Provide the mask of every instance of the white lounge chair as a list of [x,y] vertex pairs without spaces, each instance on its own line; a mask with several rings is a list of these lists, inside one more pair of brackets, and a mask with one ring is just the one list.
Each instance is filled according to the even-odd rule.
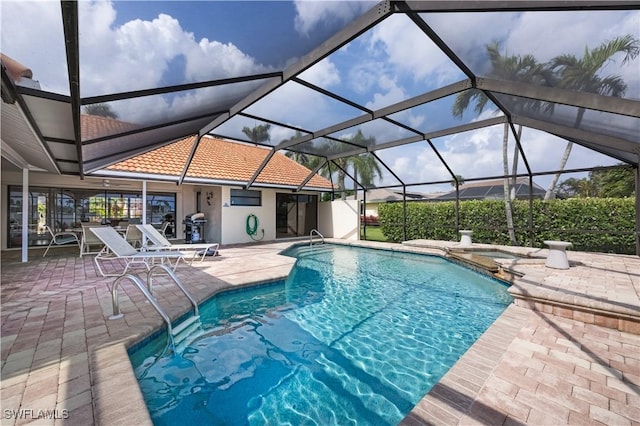
[[81,242],[80,257],[89,254],[97,254],[103,249],[104,245],[101,240],[96,237],[89,229],[103,227],[103,225],[96,223],[82,223],[82,233]]
[[[149,261],[159,260],[162,261],[172,259],[176,260],[173,270],[175,270],[180,260],[185,260],[186,254],[179,251],[172,250],[139,252],[120,235],[116,230],[111,227],[102,227],[98,228],[89,228],[91,232],[106,245],[95,257],[94,261],[99,271],[102,276],[120,276],[125,274],[131,265],[136,263],[142,264],[149,270]],[[126,266],[123,272],[119,274],[105,274],[99,262],[110,259],[121,259],[126,262]]]
[[207,255],[214,256],[218,254],[219,243],[213,243],[181,244],[173,244],[154,227],[150,224],[144,225],[136,225],[141,232],[152,245],[146,245],[144,248],[148,250],[164,250],[195,251],[194,257],[199,256],[201,261],[203,261]]

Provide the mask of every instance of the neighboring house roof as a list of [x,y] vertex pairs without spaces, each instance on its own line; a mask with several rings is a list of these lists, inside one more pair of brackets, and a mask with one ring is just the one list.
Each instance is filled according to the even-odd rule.
[[[504,180],[500,179],[487,181],[480,181],[464,184],[459,186],[459,197],[461,200],[480,199],[504,199]],[[525,177],[521,177],[516,179],[515,190],[516,198],[529,198],[529,179]],[[533,197],[538,198],[544,197],[546,191],[534,182],[532,188]],[[452,191],[435,198],[435,200],[456,200],[456,190]]]
[[[205,135],[200,141],[198,148],[187,173],[186,178],[202,179],[204,184],[208,179],[212,183],[234,183],[243,184],[248,182],[270,152],[268,148],[224,140]],[[110,166],[104,170],[111,171],[129,172],[133,174],[151,174],[167,176],[180,176],[195,141],[195,135]],[[312,171],[280,153],[276,152],[257,178],[254,184],[278,185],[296,187],[302,183]],[[332,190],[331,182],[316,173],[304,187]]]
[[[400,190],[393,190],[385,188],[380,188],[368,190],[366,192],[367,203],[385,202],[392,201],[403,201],[403,192]],[[420,200],[432,198],[430,194],[426,194],[415,192],[406,192],[406,200]],[[358,191],[357,197],[358,201],[363,199],[362,193]],[[354,195],[346,197],[348,199],[354,199]]]
[[95,139],[101,137],[122,133],[134,130],[141,127],[137,125],[112,118],[86,114],[81,114],[81,139],[84,141]]

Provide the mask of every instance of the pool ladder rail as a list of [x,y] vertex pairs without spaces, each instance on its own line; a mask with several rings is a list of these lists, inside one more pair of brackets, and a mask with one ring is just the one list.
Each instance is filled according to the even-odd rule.
[[[138,276],[131,274],[127,274],[120,276],[114,281],[111,293],[112,297],[113,315],[109,316],[110,321],[124,317],[119,307],[118,290],[121,281],[128,279],[139,289],[162,318],[167,325],[167,329],[169,342],[173,345],[175,340],[182,340],[196,328],[200,326],[200,317],[197,303],[190,293],[186,289],[171,269],[164,265],[155,265],[147,272],[147,282],[145,286]],[[163,272],[167,274],[189,300],[194,308],[194,315],[184,321],[174,328],[168,315],[158,302],[152,293],[152,284],[154,273],[157,271]]]
[[320,237],[321,239],[321,243],[324,244],[324,236],[316,229],[312,229],[310,232],[310,244],[308,245],[312,246],[313,244],[313,238],[314,234]]

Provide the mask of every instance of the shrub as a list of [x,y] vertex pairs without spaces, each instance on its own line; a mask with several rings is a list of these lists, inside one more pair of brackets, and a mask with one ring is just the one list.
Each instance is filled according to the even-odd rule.
[[[533,228],[533,236],[529,230],[529,200],[514,200],[512,205],[517,242],[523,246],[545,247],[543,240],[562,240],[572,242],[574,250],[635,254],[635,200],[631,198],[572,198],[565,200],[554,200],[548,201],[534,200],[532,204]],[[389,240],[397,242],[414,239],[455,240],[459,238],[456,228],[455,202],[409,202],[406,211],[406,237],[403,230],[403,203],[387,203],[379,205],[379,219],[382,231]],[[509,240],[505,217],[504,201],[499,200],[460,201],[459,229],[470,229],[474,231],[473,238],[474,242],[509,245]]]

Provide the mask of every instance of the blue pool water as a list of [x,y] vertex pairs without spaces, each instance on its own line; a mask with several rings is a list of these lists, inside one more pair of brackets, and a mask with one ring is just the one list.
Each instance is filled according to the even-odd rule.
[[201,306],[202,328],[178,346],[175,354],[160,356],[166,342],[166,333],[133,350],[130,357],[154,423],[160,425],[192,424],[259,425],[269,424],[368,425],[397,424],[504,310],[511,300],[502,283],[437,257],[333,245],[295,248],[286,253],[299,259],[287,280],[246,290],[222,293]]

